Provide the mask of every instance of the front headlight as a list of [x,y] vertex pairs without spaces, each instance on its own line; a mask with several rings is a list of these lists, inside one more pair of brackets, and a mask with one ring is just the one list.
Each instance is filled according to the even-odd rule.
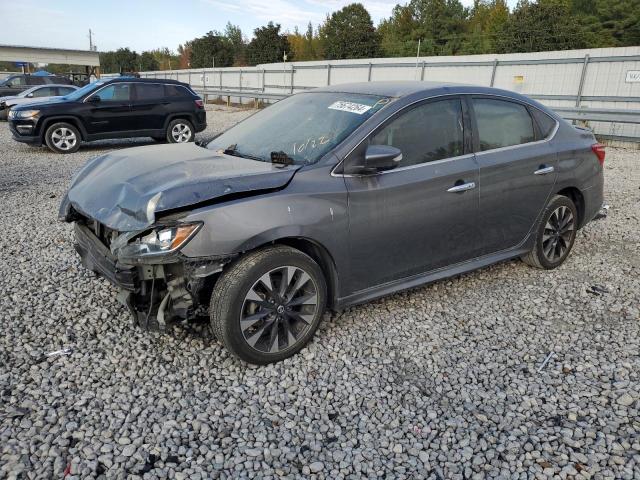
[[174,226],[158,227],[145,235],[137,238],[119,249],[118,256],[124,258],[144,257],[158,255],[166,255],[177,251],[181,248],[195,235],[202,225],[201,223],[190,223],[188,224],[179,224]]
[[38,110],[23,110],[15,111],[17,110],[12,110],[11,109],[10,114],[11,119],[29,119],[34,117],[38,115],[40,111]]

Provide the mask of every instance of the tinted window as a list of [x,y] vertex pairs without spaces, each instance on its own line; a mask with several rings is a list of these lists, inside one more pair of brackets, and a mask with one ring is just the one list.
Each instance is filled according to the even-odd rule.
[[34,97],[39,97],[52,96],[56,95],[55,87],[44,87],[42,88],[37,89],[33,92],[32,92]]
[[58,90],[58,95],[66,95],[70,93],[75,91],[75,89],[67,87],[59,87]]
[[473,99],[473,105],[477,122],[480,150],[487,150],[530,142],[534,140],[533,122],[525,106],[513,102],[491,99]]
[[164,97],[164,89],[162,84],[136,84],[136,91],[137,99],[140,100],[159,99]]
[[107,86],[96,94],[100,97],[101,101],[126,101],[130,100],[131,93],[130,84],[124,83],[118,83]]
[[463,155],[463,120],[461,102],[458,98],[428,103],[414,108],[393,120],[376,133],[370,140],[369,144],[384,145],[390,145],[401,149],[403,157],[399,167],[418,164]]
[[164,86],[165,88],[165,93],[167,97],[181,97],[186,98],[191,96],[190,92],[188,92],[186,88],[180,86],[174,85],[168,85],[168,84]]
[[26,84],[25,79],[23,76],[15,76],[17,77],[13,77],[9,80],[8,80],[7,84],[9,84],[12,86],[17,86],[24,85]]
[[27,77],[27,84],[30,85],[43,85],[46,83],[44,77],[28,76]]
[[541,137],[544,138],[548,137],[552,132],[556,125],[556,121],[548,115],[539,110],[535,108],[532,108],[531,111],[537,123],[541,133]]

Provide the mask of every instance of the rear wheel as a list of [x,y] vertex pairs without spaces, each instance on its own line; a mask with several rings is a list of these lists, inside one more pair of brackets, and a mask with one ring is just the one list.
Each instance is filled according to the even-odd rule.
[[320,322],[325,309],[327,293],[325,280],[318,264],[307,255],[293,248],[284,246],[273,246],[247,254],[225,272],[217,281],[212,294],[210,308],[211,324],[217,337],[229,351],[244,361],[256,364],[265,364],[282,360],[293,355],[303,348],[313,336]]
[[564,262],[572,249],[577,231],[578,221],[577,210],[572,200],[564,196],[556,195],[551,199],[544,212],[536,236],[534,248],[522,258],[524,262],[534,267],[544,269],[554,269]]
[[194,127],[188,120],[182,119],[175,119],[170,122],[167,128],[166,139],[169,143],[185,143],[194,141],[195,136]]
[[64,122],[60,122],[52,125],[45,131],[45,143],[53,152],[66,154],[66,153],[75,153],[80,147],[81,137],[77,128],[71,124]]

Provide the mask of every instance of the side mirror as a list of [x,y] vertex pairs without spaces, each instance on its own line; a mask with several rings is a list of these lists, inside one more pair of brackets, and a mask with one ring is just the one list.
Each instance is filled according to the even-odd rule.
[[29,94],[25,96],[28,98],[33,98],[34,96],[34,94],[33,93],[29,93]]
[[101,99],[99,95],[94,95],[88,98],[90,99],[86,100],[91,103],[98,103],[102,100]]
[[401,150],[395,147],[386,145],[369,145],[365,152],[363,170],[368,173],[390,170],[396,168],[402,159],[402,154]]

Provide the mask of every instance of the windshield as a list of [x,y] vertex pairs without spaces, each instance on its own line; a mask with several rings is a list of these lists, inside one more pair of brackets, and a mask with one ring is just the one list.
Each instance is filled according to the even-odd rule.
[[27,89],[16,96],[24,98],[25,97],[30,93],[31,93],[41,87],[38,86]]
[[104,85],[105,81],[96,81],[85,86],[63,97],[64,99],[73,101],[81,99],[82,97],[98,88],[103,85]]
[[257,113],[213,140],[206,148],[214,150],[221,150],[229,154],[270,162],[274,155],[281,160],[284,156],[288,163],[301,164],[313,163],[341,142],[360,125],[390,101],[388,97],[360,94],[333,92],[311,92],[293,95]]

